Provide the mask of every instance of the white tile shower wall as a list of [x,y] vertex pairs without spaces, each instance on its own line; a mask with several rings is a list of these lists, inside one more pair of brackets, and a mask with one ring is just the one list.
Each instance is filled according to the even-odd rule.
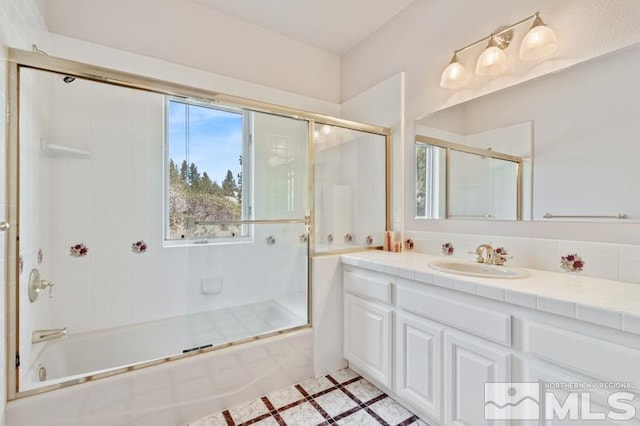
[[[163,129],[164,97],[156,94],[87,82],[79,79],[67,85],[57,75],[50,78],[52,98],[60,101],[52,102],[47,140],[50,144],[65,145],[90,152],[90,158],[71,158],[62,156],[48,159],[52,172],[48,178],[53,201],[50,206],[53,277],[58,283],[53,304],[52,322],[58,327],[68,326],[70,334],[271,299],[277,300],[290,290],[305,292],[306,265],[304,258],[305,247],[298,241],[305,225],[261,225],[255,227],[254,243],[183,247],[163,247]],[[287,180],[270,182],[256,180],[255,215],[259,219],[263,210],[268,210],[267,218],[274,215],[273,202],[268,196],[284,188],[283,202],[287,202]],[[202,279],[223,278],[223,292],[204,296],[200,291]],[[89,249],[88,256],[79,258],[69,256],[69,246],[85,243]],[[130,246],[136,240],[145,240],[149,248],[145,254],[134,254]],[[291,141],[306,141],[306,133],[291,135]],[[266,236],[274,234],[277,243],[271,247],[266,244]],[[266,158],[258,158],[257,163],[266,164]],[[304,211],[298,211],[298,216],[304,217]],[[299,210],[305,208],[301,200]]]
[[579,255],[585,262],[584,270],[578,274],[592,277],[640,284],[640,245],[608,244],[592,242],[488,235],[430,232],[406,230],[404,238],[412,238],[415,242],[415,252],[437,255],[441,255],[441,245],[447,242],[451,242],[455,249],[452,258],[472,260],[476,257],[471,252],[480,244],[490,242],[494,247],[503,246],[513,258],[508,261],[509,265],[525,267],[556,272],[563,272],[560,261],[561,256],[574,253]]

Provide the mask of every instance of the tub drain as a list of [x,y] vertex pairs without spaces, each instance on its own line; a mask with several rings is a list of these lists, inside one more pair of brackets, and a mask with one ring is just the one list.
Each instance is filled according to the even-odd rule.
[[39,381],[42,382],[47,380],[47,371],[45,367],[41,365],[38,370],[38,373]]

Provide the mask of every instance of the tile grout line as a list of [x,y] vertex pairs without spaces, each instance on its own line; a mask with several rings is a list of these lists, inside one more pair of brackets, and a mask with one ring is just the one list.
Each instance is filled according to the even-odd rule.
[[222,412],[224,418],[227,423],[227,426],[235,426],[235,423],[229,411],[230,410],[224,410],[223,413]]
[[[384,392],[377,396],[367,401],[362,401],[345,387],[364,379],[360,376],[354,377],[341,383],[330,375],[324,376],[334,385],[310,395],[299,383],[294,386],[301,396],[300,400],[295,401],[276,409],[267,396],[260,397],[268,412],[238,424],[236,424],[229,410],[224,410],[222,414],[228,426],[249,426],[271,417],[277,422],[279,426],[287,426],[286,421],[281,417],[280,413],[307,402],[325,419],[317,426],[323,426],[334,425],[339,421],[352,415],[360,411],[364,411],[372,417],[382,426],[393,426],[386,421],[370,407],[378,402],[390,397]],[[315,398],[331,393],[336,390],[339,390],[350,399],[356,403],[356,406],[335,416],[330,416]],[[412,413],[412,415],[395,426],[408,426],[419,420],[419,417]]]
[[279,426],[287,426],[285,422],[267,396],[265,396],[261,398],[263,402],[269,411],[269,412],[278,423]]

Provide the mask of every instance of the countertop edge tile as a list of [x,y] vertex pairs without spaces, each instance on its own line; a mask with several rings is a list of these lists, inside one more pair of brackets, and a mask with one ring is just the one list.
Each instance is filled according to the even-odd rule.
[[633,333],[640,334],[640,315],[632,313],[626,312],[622,312],[622,330]]
[[473,282],[463,279],[453,278],[453,289],[459,291],[464,292],[470,294],[477,295],[477,283]]
[[576,319],[584,321],[606,326],[612,328],[622,329],[622,312],[616,312],[598,307],[582,304],[578,304],[576,308]]
[[517,291],[510,289],[505,289],[505,302],[510,303],[517,305],[535,310],[538,310],[537,305],[537,295],[534,294]]
[[542,296],[537,296],[537,310],[562,316],[573,318],[575,318],[576,312],[576,303],[564,300]]
[[504,302],[505,300],[505,293],[504,289],[488,285],[482,284],[477,284],[477,290],[476,294],[479,296],[499,301]]

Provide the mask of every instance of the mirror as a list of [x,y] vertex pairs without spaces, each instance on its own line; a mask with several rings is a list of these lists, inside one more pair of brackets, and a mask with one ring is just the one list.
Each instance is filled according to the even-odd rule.
[[[429,114],[416,122],[416,135],[523,157],[522,206],[522,220],[561,221],[618,221],[633,222],[640,219],[640,170],[636,164],[640,154],[640,144],[636,143],[640,129],[637,113],[640,109],[637,95],[640,91],[640,81],[637,77],[640,66],[640,44],[579,65]],[[457,197],[455,209],[481,217],[484,211],[475,209],[479,204],[490,205],[491,199],[467,195]],[[439,213],[429,217],[422,206],[439,201],[434,198],[424,201],[425,191],[418,183],[416,187],[416,217],[421,218],[442,218],[447,216]],[[416,137],[416,182],[420,181],[420,164],[424,141]],[[453,163],[454,173],[470,173],[470,166]],[[485,191],[487,197],[497,192]],[[516,133],[523,138],[516,141]]]
[[[476,142],[501,140],[496,131],[484,132],[483,138],[477,138],[475,134],[463,138],[471,145],[462,145],[420,135],[416,135],[416,217],[432,219],[478,219],[517,220],[522,218],[522,184],[523,158],[494,151],[491,147],[472,147]],[[529,141],[530,131],[524,134],[522,139]]]

